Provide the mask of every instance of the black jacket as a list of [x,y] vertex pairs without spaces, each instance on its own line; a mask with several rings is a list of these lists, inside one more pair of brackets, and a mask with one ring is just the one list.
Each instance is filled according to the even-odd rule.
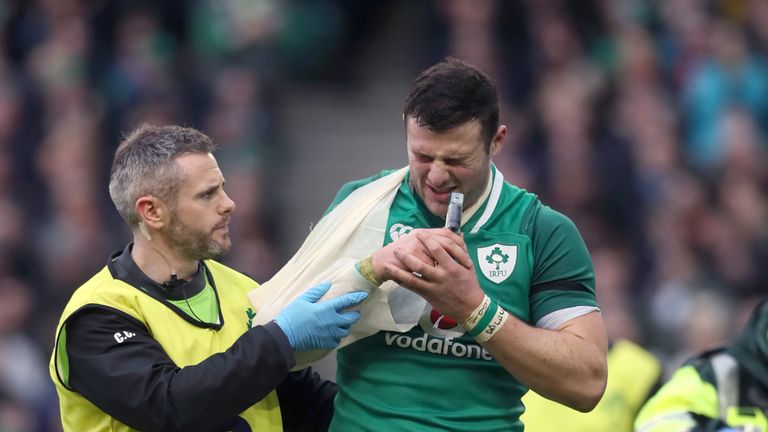
[[[331,420],[337,385],[321,378],[309,368],[299,372],[289,372],[295,364],[293,353],[284,334],[274,322],[253,328],[245,333],[226,351],[212,356],[196,365],[178,368],[141,322],[119,311],[107,307],[89,306],[76,312],[67,323],[67,350],[69,361],[69,386],[114,418],[141,431],[226,431],[234,429],[238,414],[276,389],[285,431],[326,431]],[[191,297],[205,287],[205,271],[202,264],[198,276],[183,285],[163,286],[150,281],[138,268],[130,257],[130,247],[112,257],[109,266],[114,275],[132,285],[150,289],[153,296],[177,297],[182,290]],[[132,334],[130,344],[122,344],[114,338],[116,334]]]

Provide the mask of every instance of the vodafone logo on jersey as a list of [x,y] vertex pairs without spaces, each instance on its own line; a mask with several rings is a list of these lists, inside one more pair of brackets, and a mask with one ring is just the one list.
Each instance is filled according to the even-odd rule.
[[419,326],[424,332],[420,334],[413,331],[406,334],[393,332],[384,332],[384,343],[389,346],[426,353],[443,356],[488,361],[494,360],[486,349],[478,344],[456,340],[465,334],[463,327],[453,318],[442,314],[428,304],[419,321]]
[[[427,304],[419,322],[419,327],[406,334],[394,332],[383,332],[385,344],[397,348],[444,356],[489,361],[494,360],[485,348],[476,343],[467,343],[455,340],[465,334],[463,327],[454,318],[444,315]],[[416,330],[422,328],[423,332],[420,336]]]

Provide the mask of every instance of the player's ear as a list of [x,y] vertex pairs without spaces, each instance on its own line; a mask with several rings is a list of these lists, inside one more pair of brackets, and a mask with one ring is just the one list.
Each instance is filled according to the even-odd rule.
[[500,125],[497,130],[492,139],[489,150],[489,155],[492,157],[496,155],[501,149],[503,145],[503,142],[506,136],[507,131],[507,127],[504,125]]

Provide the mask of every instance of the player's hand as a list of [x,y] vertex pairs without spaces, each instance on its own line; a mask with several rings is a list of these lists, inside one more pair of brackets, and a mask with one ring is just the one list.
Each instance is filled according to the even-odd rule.
[[331,285],[328,281],[310,288],[285,307],[274,320],[285,334],[293,350],[297,352],[316,349],[333,349],[339,344],[340,340],[348,334],[351,326],[359,320],[360,312],[343,310],[358,304],[367,298],[368,294],[362,291],[349,293],[321,302],[317,302],[329,289]]
[[[461,243],[459,248],[445,248],[439,237],[427,231],[415,233],[414,237],[427,252],[414,253],[404,248],[395,248],[393,253],[399,264],[386,267],[395,282],[420,295],[443,314],[461,320],[465,320],[481,302],[484,294],[478,282],[473,263],[466,250],[466,246],[462,238],[444,228],[444,231],[454,235]],[[423,255],[428,255],[430,260],[424,261]]]
[[466,253],[466,246],[461,236],[445,228],[435,228],[433,229],[417,229],[373,253],[372,258],[372,264],[373,270],[378,279],[382,281],[394,279],[392,270],[396,268],[405,271],[410,271],[395,254],[395,250],[400,250],[402,254],[408,254],[428,265],[434,265],[437,260],[419,238],[420,235],[429,236],[444,250],[453,256],[465,256],[471,266],[471,261]]

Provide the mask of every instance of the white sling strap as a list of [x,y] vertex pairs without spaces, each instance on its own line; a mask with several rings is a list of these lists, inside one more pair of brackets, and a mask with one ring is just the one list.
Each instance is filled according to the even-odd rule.
[[[405,167],[354,191],[317,224],[298,251],[275,276],[247,295],[257,311],[253,325],[265,324],[274,318],[285,306],[311,286],[322,281],[331,281],[333,285],[323,300],[354,291],[369,291],[369,298],[360,306],[361,320],[353,326],[349,335],[341,341],[341,347],[382,330],[406,331],[416,325],[426,302],[419,296],[408,291],[390,280],[375,288],[357,273],[354,266],[358,259],[369,255],[383,244],[390,206],[409,168]],[[295,370],[300,369],[328,354],[330,350],[319,350],[309,352],[297,353]]]

